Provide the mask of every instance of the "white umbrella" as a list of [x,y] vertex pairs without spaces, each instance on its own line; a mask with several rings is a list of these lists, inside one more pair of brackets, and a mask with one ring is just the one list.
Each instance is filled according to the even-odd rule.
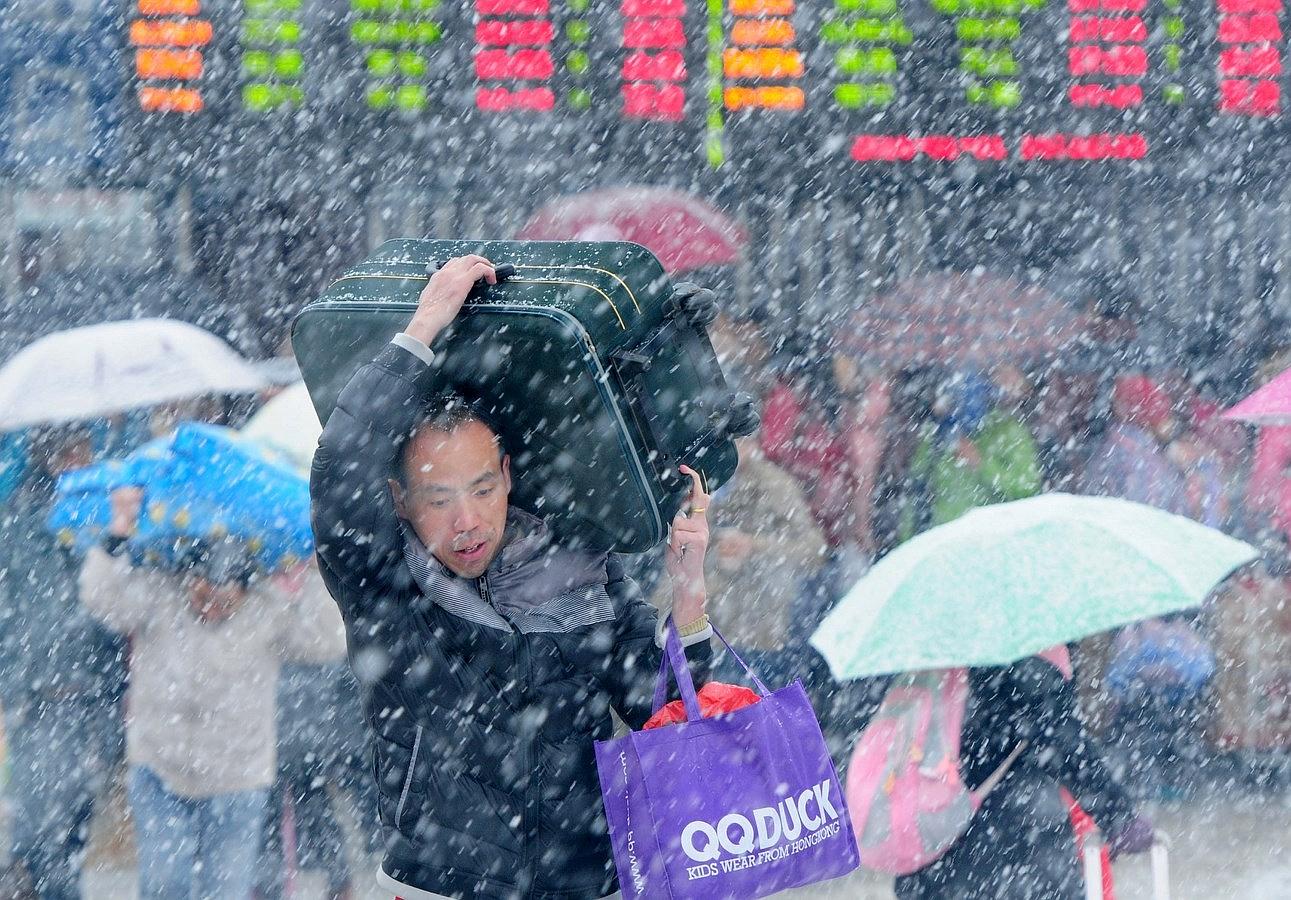
[[195,325],[168,319],[143,319],[103,323],[49,334],[21,350],[0,369],[0,430],[97,418],[136,408],[205,395],[253,392],[268,386],[265,378],[222,340]]
[[308,473],[322,428],[304,382],[298,382],[273,398],[249,420],[242,430],[242,434],[282,454],[291,465],[302,473]]

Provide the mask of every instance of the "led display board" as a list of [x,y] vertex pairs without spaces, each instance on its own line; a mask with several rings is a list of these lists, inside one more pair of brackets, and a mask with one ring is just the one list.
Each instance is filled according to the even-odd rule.
[[[764,146],[798,146],[803,162],[829,156],[875,166],[968,158],[982,162],[1136,161],[1184,149],[1208,153],[1217,142],[1253,153],[1277,147],[1285,115],[1284,0],[131,0],[126,17],[134,104],[147,120],[218,118],[254,132],[258,122],[303,110],[325,122],[334,103],[408,121],[437,115],[593,124],[700,136],[682,149],[700,165],[721,166],[733,156],[757,162]],[[207,60],[213,46],[223,47],[232,64],[212,68]],[[338,78],[357,89],[326,90]],[[238,99],[212,109],[211,97]]]

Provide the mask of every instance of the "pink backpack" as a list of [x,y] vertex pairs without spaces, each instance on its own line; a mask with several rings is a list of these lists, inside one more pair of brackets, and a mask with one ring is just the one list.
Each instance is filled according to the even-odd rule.
[[980,805],[1025,747],[1020,744],[980,788],[969,792],[960,773],[960,740],[969,690],[967,669],[959,668],[903,674],[895,679],[875,716],[861,734],[849,764],[845,791],[863,867],[901,876],[922,869],[944,855],[967,828]]

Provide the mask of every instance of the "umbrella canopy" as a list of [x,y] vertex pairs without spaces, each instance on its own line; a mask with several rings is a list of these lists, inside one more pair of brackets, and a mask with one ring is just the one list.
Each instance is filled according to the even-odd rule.
[[170,319],[139,319],[80,327],[47,335],[21,350],[0,369],[0,431],[100,417],[135,408],[211,394],[226,394],[258,391],[267,385],[266,379],[219,338],[194,325]]
[[284,390],[272,399],[249,420],[242,430],[242,434],[280,453],[299,472],[308,474],[322,428],[306,387],[302,381]]
[[45,525],[63,544],[86,547],[98,541],[110,518],[110,493],[117,487],[132,485],[144,488],[146,509],[128,543],[139,558],[155,563],[177,564],[195,543],[218,543],[231,536],[244,544],[266,571],[292,567],[313,552],[308,481],[263,446],[228,428],[183,422],[171,436],[150,442],[123,460],[106,462],[64,474],[58,481],[56,501]]
[[628,186],[561,197],[539,209],[521,229],[516,237],[527,240],[553,240],[630,241],[646,247],[658,258],[667,272],[674,275],[706,266],[732,264],[738,261],[748,236],[736,223],[704,201],[680,191],[657,187]]
[[980,508],[907,542],[877,564],[844,598],[810,639],[839,679],[946,667],[1005,665],[1055,645],[1200,604],[1215,586],[1236,568],[1257,558],[1255,548],[1190,520],[1140,504],[1108,498],[1051,494],[1026,500]]
[[939,274],[912,278],[898,283],[892,290],[869,301],[852,317],[842,337],[842,346],[869,362],[893,367],[927,364],[985,366],[1004,360],[1027,361],[1049,357],[1075,342],[1084,329],[1084,318],[1060,299],[1042,290],[992,275]]
[[1262,426],[1291,425],[1291,369],[1282,373],[1223,413],[1223,418]]

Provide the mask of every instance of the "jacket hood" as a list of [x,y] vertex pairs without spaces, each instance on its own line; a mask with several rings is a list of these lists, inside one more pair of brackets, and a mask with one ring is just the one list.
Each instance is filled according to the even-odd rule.
[[[490,627],[511,630],[514,620],[550,616],[542,610],[554,600],[575,596],[583,598],[582,609],[606,607],[607,553],[572,549],[556,544],[545,522],[527,512],[513,507],[508,512],[502,547],[482,579],[465,579],[452,572],[429,553],[408,522],[401,520],[405,541],[405,558],[423,594],[456,614]],[[481,595],[487,582],[487,600]]]
[[486,573],[490,588],[499,603],[527,607],[545,602],[555,596],[607,583],[606,567],[607,553],[571,549],[555,544],[548,526],[540,519],[525,511],[512,507],[508,512],[502,547]]

